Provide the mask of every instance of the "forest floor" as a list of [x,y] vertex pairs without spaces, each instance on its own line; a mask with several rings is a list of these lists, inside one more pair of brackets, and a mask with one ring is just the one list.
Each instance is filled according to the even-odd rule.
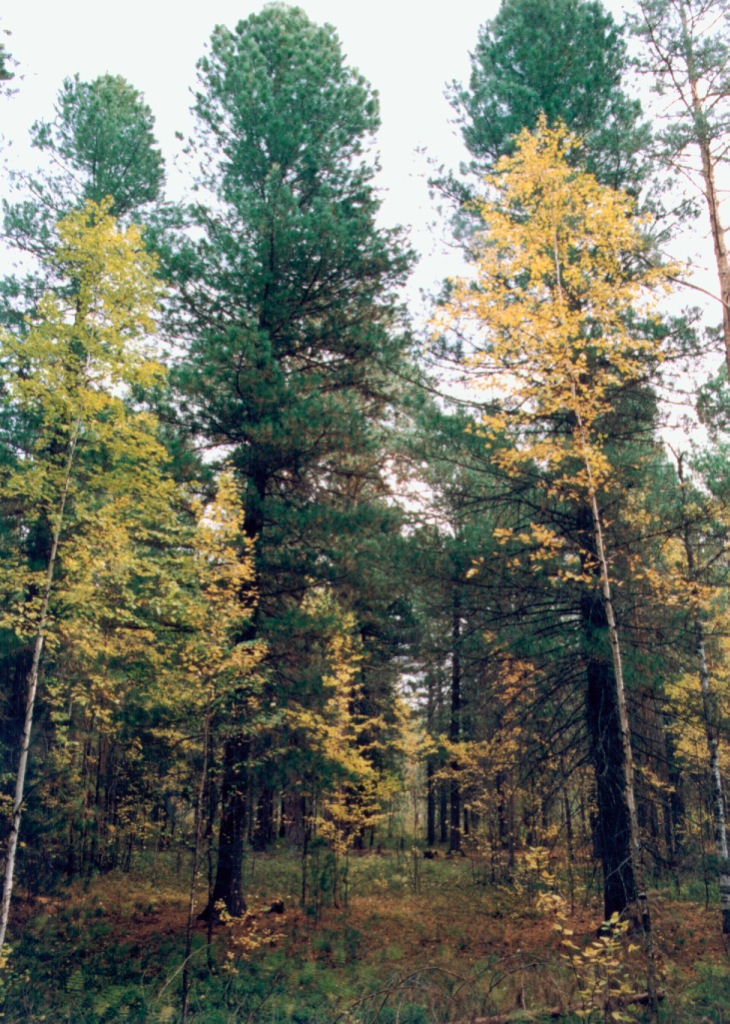
[[[304,910],[301,905],[301,864],[291,853],[281,852],[248,858],[245,881],[249,912],[243,919],[216,924],[209,938],[207,924],[196,922],[192,956],[189,1024],[510,1024],[514,1022],[643,1021],[647,1010],[639,1000],[645,988],[643,955],[636,935],[600,932],[601,914],[589,869],[574,881],[574,902],[558,897],[545,872],[517,863],[509,884],[492,882],[485,865],[474,858],[426,860],[404,853],[354,855],[338,874],[339,906],[332,906],[332,864],[325,858],[308,863],[309,892]],[[113,1021],[174,1023],[180,1020],[180,991],[188,903],[184,866],[171,855],[162,873],[158,857],[126,874],[113,873],[71,885],[52,896],[19,896],[13,910],[11,953],[1,975],[0,1010],[4,1024],[106,1024]],[[664,997],[660,1017],[663,1024],[728,1024],[730,1020],[730,952],[723,942],[715,900],[706,910],[704,886],[689,882],[680,891],[656,890],[651,894]]]

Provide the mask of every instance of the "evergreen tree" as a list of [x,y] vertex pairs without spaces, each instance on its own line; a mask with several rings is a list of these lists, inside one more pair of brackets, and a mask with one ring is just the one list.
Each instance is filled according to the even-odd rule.
[[112,199],[111,214],[122,218],[140,211],[159,200],[164,179],[164,164],[154,136],[154,119],[141,94],[122,77],[105,74],[90,82],[82,82],[78,75],[65,80],[59,93],[53,121],[36,121],[31,130],[31,145],[51,158],[53,170],[30,176],[20,176],[20,185],[30,196],[18,203],[4,202],[6,236],[18,247],[43,256],[53,247],[53,233],[56,221],[73,209],[81,208],[88,199],[99,204],[109,195]]
[[653,76],[655,89],[670,101],[662,116],[666,126],[658,132],[659,156],[665,166],[680,172],[683,178],[701,182],[698,190],[708,212],[721,303],[726,366],[730,377],[730,263],[722,214],[722,188],[717,175],[726,160],[730,131],[730,28],[725,0],[639,0],[639,16],[633,19],[634,31],[644,39],[645,49],[640,65]]
[[648,131],[641,123],[640,103],[628,98],[621,85],[627,62],[622,32],[598,0],[504,0],[495,18],[483,26],[471,59],[472,70],[468,87],[452,84],[450,100],[457,111],[464,141],[473,158],[473,169],[484,173],[501,155],[511,152],[521,129],[534,129],[542,115],[551,126],[561,121],[582,141],[581,158],[602,183],[636,190],[645,174],[646,160],[642,151],[648,140]]
[[[205,155],[198,184],[211,198],[189,211],[198,239],[181,244],[169,268],[179,287],[175,329],[190,339],[187,355],[175,378],[191,430],[207,444],[227,447],[244,486],[245,534],[255,540],[260,601],[252,629],[267,640],[281,700],[297,698],[286,655],[307,618],[298,610],[311,581],[339,575],[342,555],[358,543],[361,510],[383,499],[379,420],[393,395],[392,371],[404,356],[404,337],[395,292],[412,262],[399,233],[376,227],[378,204],[367,150],[378,124],[377,98],[359,74],[346,65],[334,30],[313,25],[301,10],[274,5],[240,23],[233,32],[220,26],[213,34],[208,55],[199,64],[201,89],[196,98],[197,145]],[[218,875],[213,896],[235,914],[241,910],[240,876],[245,807],[244,764],[251,751],[234,738],[226,747]]]

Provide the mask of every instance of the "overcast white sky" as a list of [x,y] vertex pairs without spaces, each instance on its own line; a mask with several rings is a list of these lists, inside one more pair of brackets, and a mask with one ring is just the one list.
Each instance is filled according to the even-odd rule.
[[[446,82],[469,78],[469,52],[476,42],[479,25],[496,14],[500,0],[451,0],[449,4],[407,0],[305,0],[300,4],[316,23],[330,22],[337,29],[348,61],[360,70],[380,93],[383,126],[378,141],[381,156],[386,222],[413,225],[412,242],[423,256],[414,286],[428,289],[461,266],[454,253],[453,265],[431,224],[436,215],[426,184],[428,169],[427,157],[456,168],[463,153],[444,93]],[[216,23],[232,26],[264,5],[260,0],[194,0],[188,4],[166,0],[129,0],[114,4],[96,0],[5,0],[0,27],[11,32],[7,46],[18,62],[18,94],[4,105],[0,127],[6,139],[6,157],[17,166],[28,168],[33,156],[25,149],[28,129],[35,119],[52,117],[54,99],[64,77],[77,73],[86,81],[106,72],[122,75],[143,92],[156,117],[158,138],[169,166],[180,146],[174,132],[189,130],[190,90],[195,84],[195,66]],[[621,18],[621,0],[611,0],[605,5]],[[181,180],[170,165],[169,176],[172,187]],[[422,147],[428,156],[415,152]]]

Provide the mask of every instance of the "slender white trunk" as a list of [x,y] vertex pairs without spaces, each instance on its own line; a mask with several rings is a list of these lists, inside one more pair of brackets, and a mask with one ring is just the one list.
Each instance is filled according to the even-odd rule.
[[14,798],[12,822],[7,844],[4,885],[0,915],[0,952],[3,948],[7,928],[13,885],[15,862],[21,821],[25,782],[40,664],[45,640],[48,612],[59,542],[71,480],[72,471],[81,422],[80,417],[76,422],[69,444],[63,484],[52,535],[52,541],[40,609],[32,663],[27,679],[25,715]]
[[588,481],[589,499],[593,521],[603,600],[607,619],[614,674],[615,696],[623,754],[624,796],[629,815],[629,838],[632,868],[637,889],[637,900],[641,922],[643,947],[647,965],[647,985],[648,1005],[652,1021],[658,1021],[658,990],[656,964],[650,910],[644,875],[640,833],[635,795],[633,756],[620,643],[613,603],[608,561],[605,549],[602,519],[597,498],[597,490],[593,475],[586,430],[578,408],[576,384],[572,381],[579,444]]

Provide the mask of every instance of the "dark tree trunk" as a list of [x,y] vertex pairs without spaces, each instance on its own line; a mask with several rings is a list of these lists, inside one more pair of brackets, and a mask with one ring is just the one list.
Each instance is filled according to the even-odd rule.
[[[435,777],[436,767],[433,759],[428,757],[426,766],[427,788],[427,835],[426,840],[428,847],[433,847],[436,842],[436,790]],[[426,724],[428,736],[433,737],[435,733],[434,722],[435,713],[434,684],[433,676],[429,673],[427,680],[427,720]]]
[[595,601],[589,593],[583,599],[583,619],[588,643],[586,707],[590,747],[590,757],[595,773],[598,813],[594,834],[603,869],[604,881],[604,913],[606,921],[616,912],[621,913],[637,900],[637,889],[631,854],[631,823],[626,799],[622,740],[618,710],[615,697],[616,689],[605,634],[607,624],[603,603],[596,594]]
[[[607,921],[615,911],[621,913],[638,898],[631,857],[629,810],[626,803],[621,733],[610,661],[601,657],[595,648],[605,642],[590,630],[595,653],[588,655],[586,707],[590,747],[590,757],[595,773],[598,809],[598,817],[594,834],[600,854],[604,878],[604,914]],[[589,615],[594,619],[602,614],[602,604],[598,598]]]
[[248,743],[238,736],[227,740],[224,747],[224,770],[221,788],[221,817],[219,829],[218,858],[214,885],[209,904],[201,916],[206,918],[216,913],[216,904],[223,903],[228,913],[235,918],[247,911],[242,888],[242,869],[246,831],[246,769],[248,757]]
[[442,783],[439,788],[439,836],[441,844],[448,842],[449,820],[448,814],[449,806],[449,794],[447,786]]
[[279,839],[285,839],[287,834],[286,829],[286,823],[285,802],[283,793],[278,795],[278,825],[277,834]]
[[664,827],[668,861],[676,871],[681,850],[681,834],[685,811],[681,790],[681,773],[678,763],[673,735],[666,722],[663,732],[665,744],[665,756],[669,786],[669,792],[664,804]]
[[595,774],[598,816],[593,825],[593,840],[602,864],[604,883],[604,913],[606,921],[616,912],[621,913],[637,899],[638,892],[635,878],[631,840],[631,822],[626,791],[625,758],[612,653],[609,641],[609,624],[606,603],[600,592],[599,574],[594,523],[590,507],[586,506],[579,510],[577,525],[581,535],[583,568],[596,574],[596,590],[584,588],[581,596],[580,609],[585,648],[586,674],[586,717],[589,741],[589,757]]

